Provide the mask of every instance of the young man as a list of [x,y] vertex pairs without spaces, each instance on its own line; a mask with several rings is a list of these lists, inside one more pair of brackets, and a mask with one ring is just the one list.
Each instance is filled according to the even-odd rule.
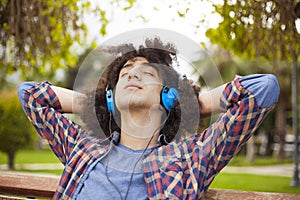
[[[51,85],[47,82],[25,82],[19,86],[19,97],[26,114],[37,130],[43,137],[47,139],[53,151],[65,166],[59,185],[53,199],[200,199],[205,197],[205,193],[214,178],[238,151],[242,145],[246,142],[276,103],[279,93],[279,88],[276,78],[272,75],[250,75],[242,77],[237,76],[233,81],[217,88],[208,93],[199,95],[199,89],[191,84],[185,77],[180,77],[172,67],[172,63],[176,54],[173,46],[169,44],[165,45],[158,39],[146,40],[145,45],[137,49],[130,45],[121,45],[113,50],[117,52],[118,57],[109,65],[105,73],[100,79],[93,99],[87,97],[92,95],[82,95],[85,100],[85,104],[73,105],[73,91]],[[83,128],[61,115],[66,112],[81,113],[85,122],[94,126],[88,115],[95,111],[100,127],[110,140],[110,144],[104,145],[102,140],[95,136],[87,133]],[[222,113],[219,118],[202,133],[196,133],[199,123],[199,116],[213,113]]]

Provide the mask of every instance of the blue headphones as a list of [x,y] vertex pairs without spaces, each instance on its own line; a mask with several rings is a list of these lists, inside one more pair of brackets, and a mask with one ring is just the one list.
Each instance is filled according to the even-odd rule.
[[113,113],[113,114],[115,113],[114,102],[113,93],[112,89],[108,89],[110,90],[106,90],[106,100],[108,111]]
[[161,94],[161,103],[166,110],[170,112],[173,111],[175,104],[174,106],[175,101],[179,99],[179,94],[177,89],[175,88],[169,88],[168,86],[164,86],[162,89]]
[[[175,88],[169,88],[168,86],[164,86],[162,89],[161,94],[161,103],[165,109],[169,112],[173,111],[175,101],[179,99],[179,94],[177,89]],[[108,111],[113,113],[113,114],[115,113],[115,109],[114,102],[113,93],[112,89],[108,89],[110,90],[106,90],[106,100]]]

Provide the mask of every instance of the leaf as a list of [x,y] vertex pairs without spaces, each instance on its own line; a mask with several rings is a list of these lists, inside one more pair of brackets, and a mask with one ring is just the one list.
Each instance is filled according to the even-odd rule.
[[123,10],[126,10],[124,11],[131,9],[136,1],[137,0],[128,0],[126,1],[130,4],[128,6],[123,8]]
[[[65,0],[61,2],[49,1],[35,1],[31,2],[25,1],[0,1],[4,9],[0,9],[0,32],[3,37],[0,38],[0,49],[5,48],[6,50],[2,62],[7,68],[6,73],[17,71],[22,71],[22,75],[25,79],[29,79],[35,73],[41,74],[46,77],[52,76],[53,70],[60,67],[64,68],[63,64],[68,65],[68,63],[74,64],[74,60],[66,60],[70,58],[64,55],[71,53],[71,47],[74,43],[83,44],[87,35],[87,29],[81,20],[83,14],[82,10],[88,10],[90,6],[90,2],[82,3],[78,3],[74,0]],[[5,74],[1,74],[0,81],[2,83],[6,76]],[[17,8],[22,8],[18,15],[14,14]],[[49,72],[49,76],[45,75]],[[11,7],[12,5],[12,9],[7,9]]]

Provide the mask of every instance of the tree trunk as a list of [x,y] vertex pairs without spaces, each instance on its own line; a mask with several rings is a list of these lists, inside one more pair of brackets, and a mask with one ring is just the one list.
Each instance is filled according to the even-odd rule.
[[15,152],[13,151],[11,152],[9,152],[7,153],[8,157],[8,164],[9,170],[11,170],[15,169],[14,163],[15,157]]
[[43,138],[39,136],[39,137],[36,143],[36,148],[38,151],[42,151],[43,149]]
[[246,144],[247,146],[247,150],[246,155],[248,163],[252,164],[254,163],[255,155],[255,149],[254,136],[250,137]]
[[[281,98],[280,98],[276,107],[276,114],[275,125],[276,135],[278,136],[279,142],[279,149],[277,155],[278,160],[281,161],[284,159],[284,150],[286,131],[286,117],[287,119],[286,112],[286,102]],[[285,95],[280,95],[283,96]]]
[[267,135],[268,139],[267,139],[266,154],[264,155],[268,156],[272,156],[273,152],[273,148],[274,140],[275,130],[270,130],[272,131],[269,131]]

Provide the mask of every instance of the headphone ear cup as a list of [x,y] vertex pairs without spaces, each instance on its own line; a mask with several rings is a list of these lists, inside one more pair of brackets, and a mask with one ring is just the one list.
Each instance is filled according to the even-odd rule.
[[114,114],[115,111],[114,104],[113,92],[111,88],[110,90],[107,90],[106,93],[106,100],[108,111],[108,112],[112,112]]
[[174,108],[174,104],[177,99],[179,99],[179,94],[177,89],[175,88],[169,88],[166,86],[165,85],[162,89],[161,96],[161,101],[163,106],[166,110],[170,112]]

